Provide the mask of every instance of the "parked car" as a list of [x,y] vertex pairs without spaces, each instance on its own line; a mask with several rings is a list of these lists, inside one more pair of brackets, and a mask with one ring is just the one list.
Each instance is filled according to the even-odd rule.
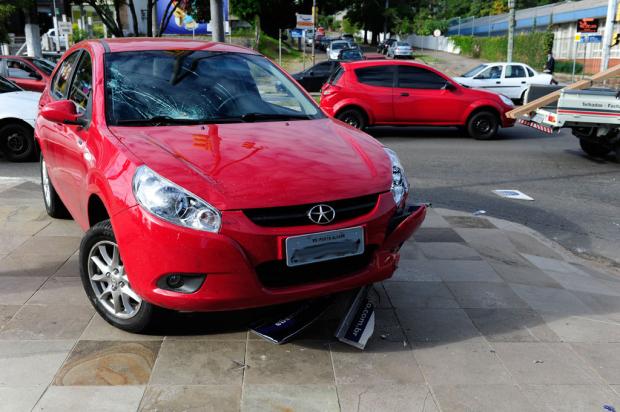
[[344,40],[335,40],[337,41],[332,41],[327,50],[328,58],[329,59],[333,60],[337,60],[340,50],[347,48],[350,48],[350,44],[348,41]]
[[385,42],[380,43],[377,49],[377,52],[386,55],[388,49],[391,45],[397,41],[397,39],[393,38],[389,38],[384,41]]
[[351,34],[346,34],[346,33],[341,35],[341,39],[354,42],[354,36]]
[[54,66],[53,63],[45,61],[44,59],[38,59],[19,56],[0,56],[0,76],[12,81],[25,90],[39,92],[43,91],[48,81],[51,70]]
[[0,76],[0,150],[9,161],[22,161],[32,159],[37,150],[33,134],[33,129],[38,110],[38,102],[41,95],[40,93],[25,91],[17,85],[9,80]]
[[324,115],[314,101],[284,72],[259,53],[233,45],[175,39],[122,39],[87,40],[72,47],[64,56],[43,96],[35,134],[41,146],[41,175],[44,203],[49,216],[60,217],[69,213],[86,232],[80,246],[79,263],[82,282],[90,302],[110,324],[129,331],[144,331],[155,320],[159,307],[185,311],[210,311],[257,307],[322,296],[390,278],[396,267],[399,247],[423,222],[426,207],[406,203],[409,188],[403,167],[396,154],[371,137]]
[[465,86],[476,88],[480,88],[501,93],[514,100],[522,101],[528,87],[532,84],[546,85],[553,84],[553,78],[551,74],[539,73],[526,64],[520,63],[512,63],[498,62],[481,64],[470,70],[459,77],[454,77],[454,81]]
[[507,97],[495,93],[467,88],[456,83],[446,75],[428,66],[413,62],[389,60],[367,60],[355,62],[343,62],[340,67],[323,87],[321,93],[321,107],[331,116],[360,129],[372,125],[412,125],[455,126],[465,129],[469,135],[477,139],[491,139],[495,137],[499,127],[512,127],[515,120],[508,119],[504,114],[515,106]]
[[410,44],[406,42],[397,41],[392,43],[389,47],[387,51],[387,56],[395,59],[400,58],[413,58],[413,52],[412,48]]
[[322,36],[318,41],[318,43],[317,47],[319,50],[326,51],[329,47],[329,46],[334,39],[326,36]]
[[365,59],[363,54],[359,48],[347,48],[339,51],[338,58],[338,60],[343,61],[354,61],[361,60]]
[[309,92],[319,92],[324,83],[328,80],[331,75],[339,66],[341,62],[334,60],[328,60],[326,61],[320,62],[301,72],[292,74],[292,77]]

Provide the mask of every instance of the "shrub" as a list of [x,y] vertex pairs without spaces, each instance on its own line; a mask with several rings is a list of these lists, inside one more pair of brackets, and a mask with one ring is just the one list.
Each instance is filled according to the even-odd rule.
[[[570,74],[572,73],[573,65],[573,61],[569,60],[564,60],[562,61],[556,60],[555,65],[555,72],[566,73]],[[584,73],[583,72],[584,67],[582,63],[575,62],[575,73],[578,74]]]
[[[546,60],[546,56],[553,44],[553,33],[548,32],[536,32],[524,34],[516,34],[514,38],[513,61],[525,63],[538,70],[542,70]],[[491,61],[505,61],[507,53],[507,36],[482,37],[468,36],[452,36],[451,39],[461,50],[461,54],[476,58],[480,58]]]

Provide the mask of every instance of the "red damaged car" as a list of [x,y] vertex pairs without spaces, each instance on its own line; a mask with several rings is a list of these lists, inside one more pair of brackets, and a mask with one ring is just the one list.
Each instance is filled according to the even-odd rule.
[[508,97],[496,93],[464,87],[437,70],[421,63],[387,60],[385,61],[365,61],[342,63],[340,69],[334,73],[321,90],[321,107],[330,115],[360,129],[374,125],[451,126],[459,127],[476,139],[485,140],[494,138],[500,127],[512,127],[515,121],[506,117],[506,113],[515,107]]
[[42,97],[35,132],[41,148],[41,176],[45,207],[52,217],[71,215],[86,232],[81,244],[79,264],[84,288],[94,307],[111,324],[130,331],[144,331],[150,324],[160,307],[183,311],[213,311],[256,307],[321,296],[390,278],[397,264],[399,248],[423,222],[426,207],[407,203],[409,186],[402,166],[395,153],[364,133],[326,116],[300,86],[269,60],[253,51],[225,44],[183,40],[117,39],[81,42],[66,52]]

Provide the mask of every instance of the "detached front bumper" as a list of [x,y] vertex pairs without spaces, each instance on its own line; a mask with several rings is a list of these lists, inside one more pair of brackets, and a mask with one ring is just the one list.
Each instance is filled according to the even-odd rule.
[[[403,212],[397,215],[390,193],[380,194],[374,210],[366,215],[326,227],[311,226],[279,228],[257,226],[240,211],[223,212],[223,225],[221,233],[215,234],[182,228],[157,219],[138,206],[130,208],[112,218],[112,222],[124,264],[133,289],[145,300],[159,306],[182,311],[211,311],[239,309],[270,305],[316,297],[358,287],[389,278],[397,267],[399,248],[423,222],[426,212],[426,206],[407,206]],[[290,236],[347,228],[361,225],[364,229],[366,252],[358,257],[337,259],[319,264],[310,270],[288,268],[285,263],[285,239]],[[192,293],[175,292],[158,287],[158,280],[172,273],[207,275],[197,292]]]

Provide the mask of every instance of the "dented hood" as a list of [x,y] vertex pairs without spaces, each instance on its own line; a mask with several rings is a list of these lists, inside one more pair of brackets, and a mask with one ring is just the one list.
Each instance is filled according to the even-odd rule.
[[221,124],[217,125],[138,127],[111,127],[110,129],[130,151],[156,172],[223,210],[293,205],[349,198],[387,191],[391,184],[391,164],[381,144],[364,133],[328,118],[315,120]]

